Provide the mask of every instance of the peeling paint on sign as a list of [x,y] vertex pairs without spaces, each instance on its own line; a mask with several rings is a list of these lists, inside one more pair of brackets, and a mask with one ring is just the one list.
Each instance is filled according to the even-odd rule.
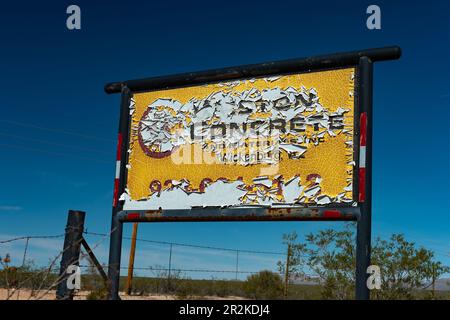
[[127,165],[127,190],[121,197],[125,210],[182,209],[211,206],[282,205],[303,205],[326,206],[353,202],[353,173],[355,162],[353,157],[354,111],[354,68],[243,80],[134,94],[130,107],[131,124],[129,157]]

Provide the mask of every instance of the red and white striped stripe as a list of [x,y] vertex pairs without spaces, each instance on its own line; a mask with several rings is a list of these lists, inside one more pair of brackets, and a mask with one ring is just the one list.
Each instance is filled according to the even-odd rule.
[[360,143],[359,148],[360,146],[359,157],[359,202],[364,202],[366,197],[366,151],[367,129],[367,113],[363,112],[360,116]]
[[323,213],[323,217],[326,218],[340,218],[341,216],[341,212],[338,210],[325,210]]
[[113,206],[113,207],[117,207],[118,201],[119,193],[118,195],[119,189],[120,170],[121,166],[121,157],[122,139],[122,135],[120,132],[118,135],[117,153],[116,158],[116,167],[114,185]]

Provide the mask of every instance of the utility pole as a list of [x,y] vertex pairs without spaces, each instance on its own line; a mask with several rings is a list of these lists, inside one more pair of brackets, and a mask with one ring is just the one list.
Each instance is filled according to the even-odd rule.
[[290,262],[291,249],[291,246],[288,242],[287,251],[287,255],[285,267],[285,271],[284,296],[286,300],[288,293],[289,272]]
[[136,221],[133,225],[132,237],[131,242],[130,254],[129,258],[128,271],[126,290],[127,295],[131,295],[132,287],[133,273],[135,256],[136,244],[138,225]]

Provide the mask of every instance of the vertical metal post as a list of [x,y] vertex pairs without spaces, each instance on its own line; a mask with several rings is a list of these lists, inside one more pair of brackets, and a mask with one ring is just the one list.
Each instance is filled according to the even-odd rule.
[[121,194],[124,192],[126,184],[126,172],[127,152],[129,124],[129,114],[130,92],[127,87],[123,87],[122,90],[118,140],[117,155],[116,171],[114,192],[112,214],[110,241],[109,261],[108,266],[109,290],[109,294],[108,298],[112,300],[119,300],[120,272],[121,255],[122,243],[123,223],[119,220],[118,215],[122,208],[122,203],[118,200]]
[[131,244],[129,260],[128,269],[128,273],[126,289],[127,295],[130,295],[132,290],[132,285],[133,273],[135,256],[136,244],[137,232],[138,228],[138,224],[136,221],[133,225]]
[[[372,108],[373,62],[367,57],[361,57],[359,64],[359,99],[360,113],[366,113],[365,117],[366,121],[365,150],[364,158],[365,162],[365,167],[364,171],[365,179],[361,179],[361,171],[360,174],[360,190],[360,197],[361,215],[357,223],[356,264],[356,273],[355,296],[356,300],[366,300],[370,299],[370,292],[367,286],[367,277],[368,279],[367,269],[370,264],[371,252],[371,226],[372,204],[372,118]],[[361,190],[363,190],[364,197],[361,200]],[[360,162],[362,160],[360,155]]]
[[173,245],[174,244],[170,243],[169,261],[168,270],[168,288],[169,292],[171,289],[171,285],[170,281],[171,277],[171,271],[172,255],[172,249]]
[[67,288],[67,280],[70,275],[66,271],[70,265],[74,265],[79,266],[79,259],[81,247],[81,242],[83,238],[84,223],[85,217],[85,212],[79,211],[69,210],[65,234],[65,238],[63,248],[63,252],[60,265],[59,280],[56,293],[57,299],[64,300],[73,300],[73,289]]
[[109,296],[109,300],[119,300],[120,271],[121,251],[122,247],[122,243],[123,223],[119,220],[117,216],[114,216],[112,223],[110,243],[110,250],[108,268],[109,290],[110,291]]

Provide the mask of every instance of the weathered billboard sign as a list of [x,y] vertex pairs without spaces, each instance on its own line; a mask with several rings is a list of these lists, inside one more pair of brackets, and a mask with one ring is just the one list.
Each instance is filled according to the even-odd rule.
[[126,169],[127,181],[126,188],[121,195],[124,210],[170,210],[215,207],[228,208],[232,207],[263,206],[282,208],[304,206],[350,206],[355,203],[353,183],[355,165],[354,150],[355,67],[334,70],[254,78],[177,88],[136,93],[132,95],[129,106],[130,115],[129,146]]
[[297,59],[112,83],[105,85],[106,93],[121,93],[122,98],[112,219],[108,275],[111,282],[110,293],[112,299],[118,299],[123,222],[170,221],[219,221],[296,220],[357,220],[356,275],[356,299],[366,299],[370,296],[366,284],[368,267],[370,263],[371,215],[371,183],[372,100],[373,62],[398,59],[402,53],[399,47],[382,48]]

